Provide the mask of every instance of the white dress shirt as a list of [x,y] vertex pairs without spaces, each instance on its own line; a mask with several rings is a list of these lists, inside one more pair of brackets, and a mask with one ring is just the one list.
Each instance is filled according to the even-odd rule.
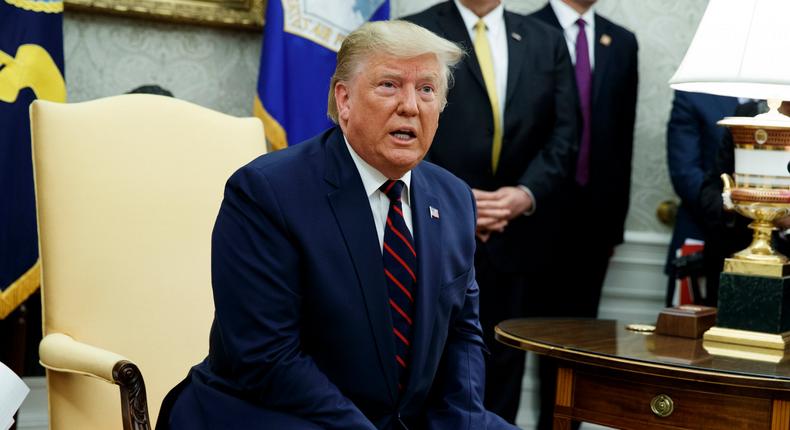
[[[360,175],[366,194],[368,198],[376,229],[380,246],[383,254],[383,244],[386,221],[390,205],[390,201],[388,197],[378,189],[389,179],[387,177],[370,165],[358,155],[348,142],[344,135],[344,140],[354,163]],[[400,179],[405,185],[403,188],[401,199],[403,215],[406,225],[413,237],[412,216],[410,205],[410,191],[411,170]]]
[[[506,92],[507,86],[508,54],[507,35],[504,20],[504,7],[502,3],[482,18],[486,26],[489,45],[491,49],[493,66],[495,77],[495,85],[500,112],[500,120],[503,131],[504,129],[505,105]],[[475,26],[480,18],[473,12],[461,4],[459,0],[454,0],[455,4],[459,10],[471,40],[474,43],[476,33]]]
[[568,5],[561,0],[548,0],[563,30],[570,57],[575,66],[576,60],[576,40],[579,32],[579,28],[576,22],[581,17],[585,22],[585,33],[587,37],[591,70],[594,70],[595,60],[594,52],[595,40],[595,24],[593,7],[589,8],[585,13],[581,15]]

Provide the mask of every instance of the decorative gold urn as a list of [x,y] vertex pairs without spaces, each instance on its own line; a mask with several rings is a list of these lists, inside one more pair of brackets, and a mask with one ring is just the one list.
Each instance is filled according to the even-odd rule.
[[790,276],[790,260],[775,250],[771,243],[771,234],[776,228],[773,222],[790,214],[790,124],[781,119],[776,121],[759,116],[754,118],[740,117],[726,118],[718,123],[728,127],[732,133],[735,149],[735,170],[734,179],[727,174],[721,175],[724,185],[723,197],[724,207],[729,210],[733,210],[753,220],[748,226],[754,230],[752,243],[745,249],[725,260],[724,272],[776,277]]
[[779,101],[769,101],[771,112],[753,117],[728,117],[718,123],[730,128],[734,143],[735,172],[733,178],[726,174],[722,175],[724,189],[722,194],[724,207],[737,212],[753,220],[748,226],[754,231],[752,243],[745,249],[725,260],[724,271],[720,276],[717,324],[705,333],[703,346],[710,354],[777,362],[788,359],[788,347],[790,343],[790,259],[774,250],[771,242],[776,220],[790,215],[790,119],[778,113]]

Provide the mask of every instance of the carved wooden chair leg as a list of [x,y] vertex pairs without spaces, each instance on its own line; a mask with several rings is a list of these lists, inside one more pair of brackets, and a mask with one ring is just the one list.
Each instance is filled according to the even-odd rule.
[[113,377],[116,384],[120,386],[123,427],[124,430],[150,430],[151,428],[147,405],[146,391],[143,377],[138,367],[130,361],[119,361],[115,366],[113,370]]

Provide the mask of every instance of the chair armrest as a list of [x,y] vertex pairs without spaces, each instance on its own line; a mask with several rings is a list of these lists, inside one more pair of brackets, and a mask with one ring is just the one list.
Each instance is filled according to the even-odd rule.
[[44,337],[39,346],[40,363],[47,369],[54,371],[80,374],[97,378],[120,387],[123,430],[150,430],[151,426],[148,412],[146,391],[142,375],[135,364],[121,355],[77,341],[71,337],[60,333],[53,333]]
[[40,343],[39,348],[40,363],[43,367],[55,371],[81,374],[98,378],[114,384],[116,380],[113,376],[113,370],[120,361],[130,361],[118,354],[74,340],[72,337],[59,333],[53,333],[44,337]]

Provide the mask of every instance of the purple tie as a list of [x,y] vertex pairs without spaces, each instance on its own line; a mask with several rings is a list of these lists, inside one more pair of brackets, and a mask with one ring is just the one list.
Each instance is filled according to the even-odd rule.
[[585,21],[580,18],[575,22],[580,27],[576,41],[576,55],[575,72],[583,123],[578,158],[577,162],[576,179],[577,183],[585,187],[589,181],[589,164],[591,140],[591,86],[592,76],[589,53],[588,43],[585,30]]

